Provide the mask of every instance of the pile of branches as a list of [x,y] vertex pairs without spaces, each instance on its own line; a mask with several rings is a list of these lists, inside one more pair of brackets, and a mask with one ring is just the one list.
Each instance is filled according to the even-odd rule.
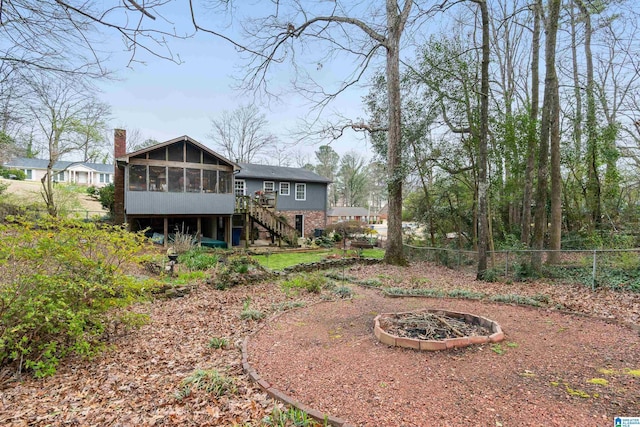
[[466,323],[463,318],[456,318],[441,314],[426,312],[414,313],[398,314],[391,318],[387,318],[381,323],[381,327],[387,332],[396,336],[424,340],[440,340],[468,336],[475,336],[490,335],[491,331],[481,325]]

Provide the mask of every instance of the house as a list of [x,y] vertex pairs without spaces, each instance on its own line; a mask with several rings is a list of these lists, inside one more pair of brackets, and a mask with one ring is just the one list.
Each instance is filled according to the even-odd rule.
[[[54,176],[53,181],[58,182],[71,183],[89,186],[102,187],[112,182],[114,172],[112,164],[104,164],[87,162],[59,161],[53,165]],[[8,168],[23,170],[26,176],[26,180],[33,181],[40,181],[45,175],[47,171],[48,160],[44,159],[28,158],[15,158],[3,165]]]
[[386,224],[388,219],[388,204],[385,204],[378,212],[377,214],[379,222],[383,224]]
[[331,224],[343,221],[359,221],[367,223],[374,221],[377,221],[377,216],[368,209],[363,207],[333,207],[327,211],[327,223]]
[[312,172],[301,169],[236,163],[224,157],[186,135],[130,153],[126,153],[126,131],[115,130],[114,149],[116,159],[114,203],[114,218],[117,223],[127,223],[132,231],[147,230],[161,236],[165,246],[174,230],[197,235],[202,244],[225,246],[238,245],[243,238],[247,242],[253,238],[254,229],[259,227],[281,241],[297,246],[297,237],[326,225],[327,186],[330,181]]
[[315,229],[325,229],[327,222],[327,186],[332,181],[307,169],[254,164],[240,163],[240,170],[235,176],[235,195],[261,195],[268,198],[273,195],[275,209],[281,218],[286,218],[286,222],[294,226],[300,236],[312,235]]

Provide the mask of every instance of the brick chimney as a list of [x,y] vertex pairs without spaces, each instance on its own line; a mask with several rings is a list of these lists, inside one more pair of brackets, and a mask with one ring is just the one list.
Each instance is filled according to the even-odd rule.
[[[124,168],[119,168],[116,161],[114,164],[114,217],[113,219],[115,224],[125,224],[124,194],[125,182]],[[114,158],[116,159],[125,155],[126,155],[126,130],[120,129],[114,129]]]

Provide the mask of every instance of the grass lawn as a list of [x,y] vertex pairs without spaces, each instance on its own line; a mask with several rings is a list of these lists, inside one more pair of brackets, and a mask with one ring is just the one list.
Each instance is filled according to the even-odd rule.
[[[253,256],[261,265],[272,270],[280,270],[297,264],[308,263],[320,261],[330,255],[336,254],[341,255],[344,251],[337,249],[326,249],[328,250],[304,252],[290,252],[274,253],[269,256],[261,255],[257,255]],[[361,256],[368,258],[384,258],[384,250],[380,249],[364,249]],[[348,251],[350,254],[354,251]]]

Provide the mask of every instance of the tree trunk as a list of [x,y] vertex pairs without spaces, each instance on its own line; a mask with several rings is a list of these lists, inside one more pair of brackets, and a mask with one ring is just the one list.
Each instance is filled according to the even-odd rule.
[[558,80],[557,75],[554,68],[553,72],[556,74],[552,91],[552,111],[550,135],[551,159],[551,208],[550,231],[550,238],[549,245],[552,252],[549,252],[548,263],[557,263],[559,260],[559,251],[561,247],[562,221],[562,183],[560,153],[560,110]]
[[587,186],[588,199],[587,204],[591,212],[592,226],[599,230],[601,226],[601,186],[598,167],[599,165],[599,148],[597,126],[596,107],[595,84],[594,78],[593,59],[591,48],[591,37],[592,33],[591,16],[587,8],[584,4],[582,0],[575,0],[577,5],[581,12],[585,27],[585,36],[584,43],[587,80],[586,85],[586,108],[587,164],[588,171]]
[[52,176],[53,178],[53,164],[56,162],[50,160],[47,166],[47,171],[41,180],[42,185],[43,189],[42,196],[46,206],[48,212],[52,217],[56,217],[58,213],[54,198],[53,189]]
[[[547,224],[547,215],[546,211],[547,197],[549,146],[554,108],[554,89],[557,85],[557,81],[555,69],[556,43],[559,14],[561,0],[549,0],[548,15],[545,24],[546,41],[545,46],[545,61],[546,65],[545,76],[545,83],[539,152],[538,173],[533,240],[533,248],[541,251],[544,247],[544,240]],[[537,271],[541,270],[542,259],[541,252],[536,252],[532,258],[532,267]],[[538,6],[542,11],[541,0]]]
[[477,280],[483,280],[487,269],[488,230],[488,192],[487,169],[488,124],[489,120],[488,114],[489,106],[489,79],[490,41],[489,24],[490,26],[488,7],[485,0],[479,2],[482,22],[482,52],[481,75],[480,114],[480,129],[478,155],[478,209],[479,213],[478,224],[478,257]]
[[521,223],[521,242],[529,245],[531,241],[530,239],[531,229],[531,209],[533,189],[533,173],[535,165],[535,155],[537,143],[537,130],[539,98],[539,65],[540,43],[540,30],[541,12],[538,2],[532,5],[534,16],[534,23],[532,45],[531,70],[531,103],[529,119],[529,126],[527,138],[527,160],[525,173],[523,199]]
[[397,2],[392,0],[387,0],[386,4],[388,32],[386,47],[386,68],[388,105],[388,146],[387,150],[388,184],[389,197],[388,204],[388,238],[384,261],[389,264],[396,265],[406,265],[407,261],[403,251],[402,232],[402,188],[403,180],[401,152],[401,107],[399,61],[400,38],[404,24],[400,15],[398,15]]

